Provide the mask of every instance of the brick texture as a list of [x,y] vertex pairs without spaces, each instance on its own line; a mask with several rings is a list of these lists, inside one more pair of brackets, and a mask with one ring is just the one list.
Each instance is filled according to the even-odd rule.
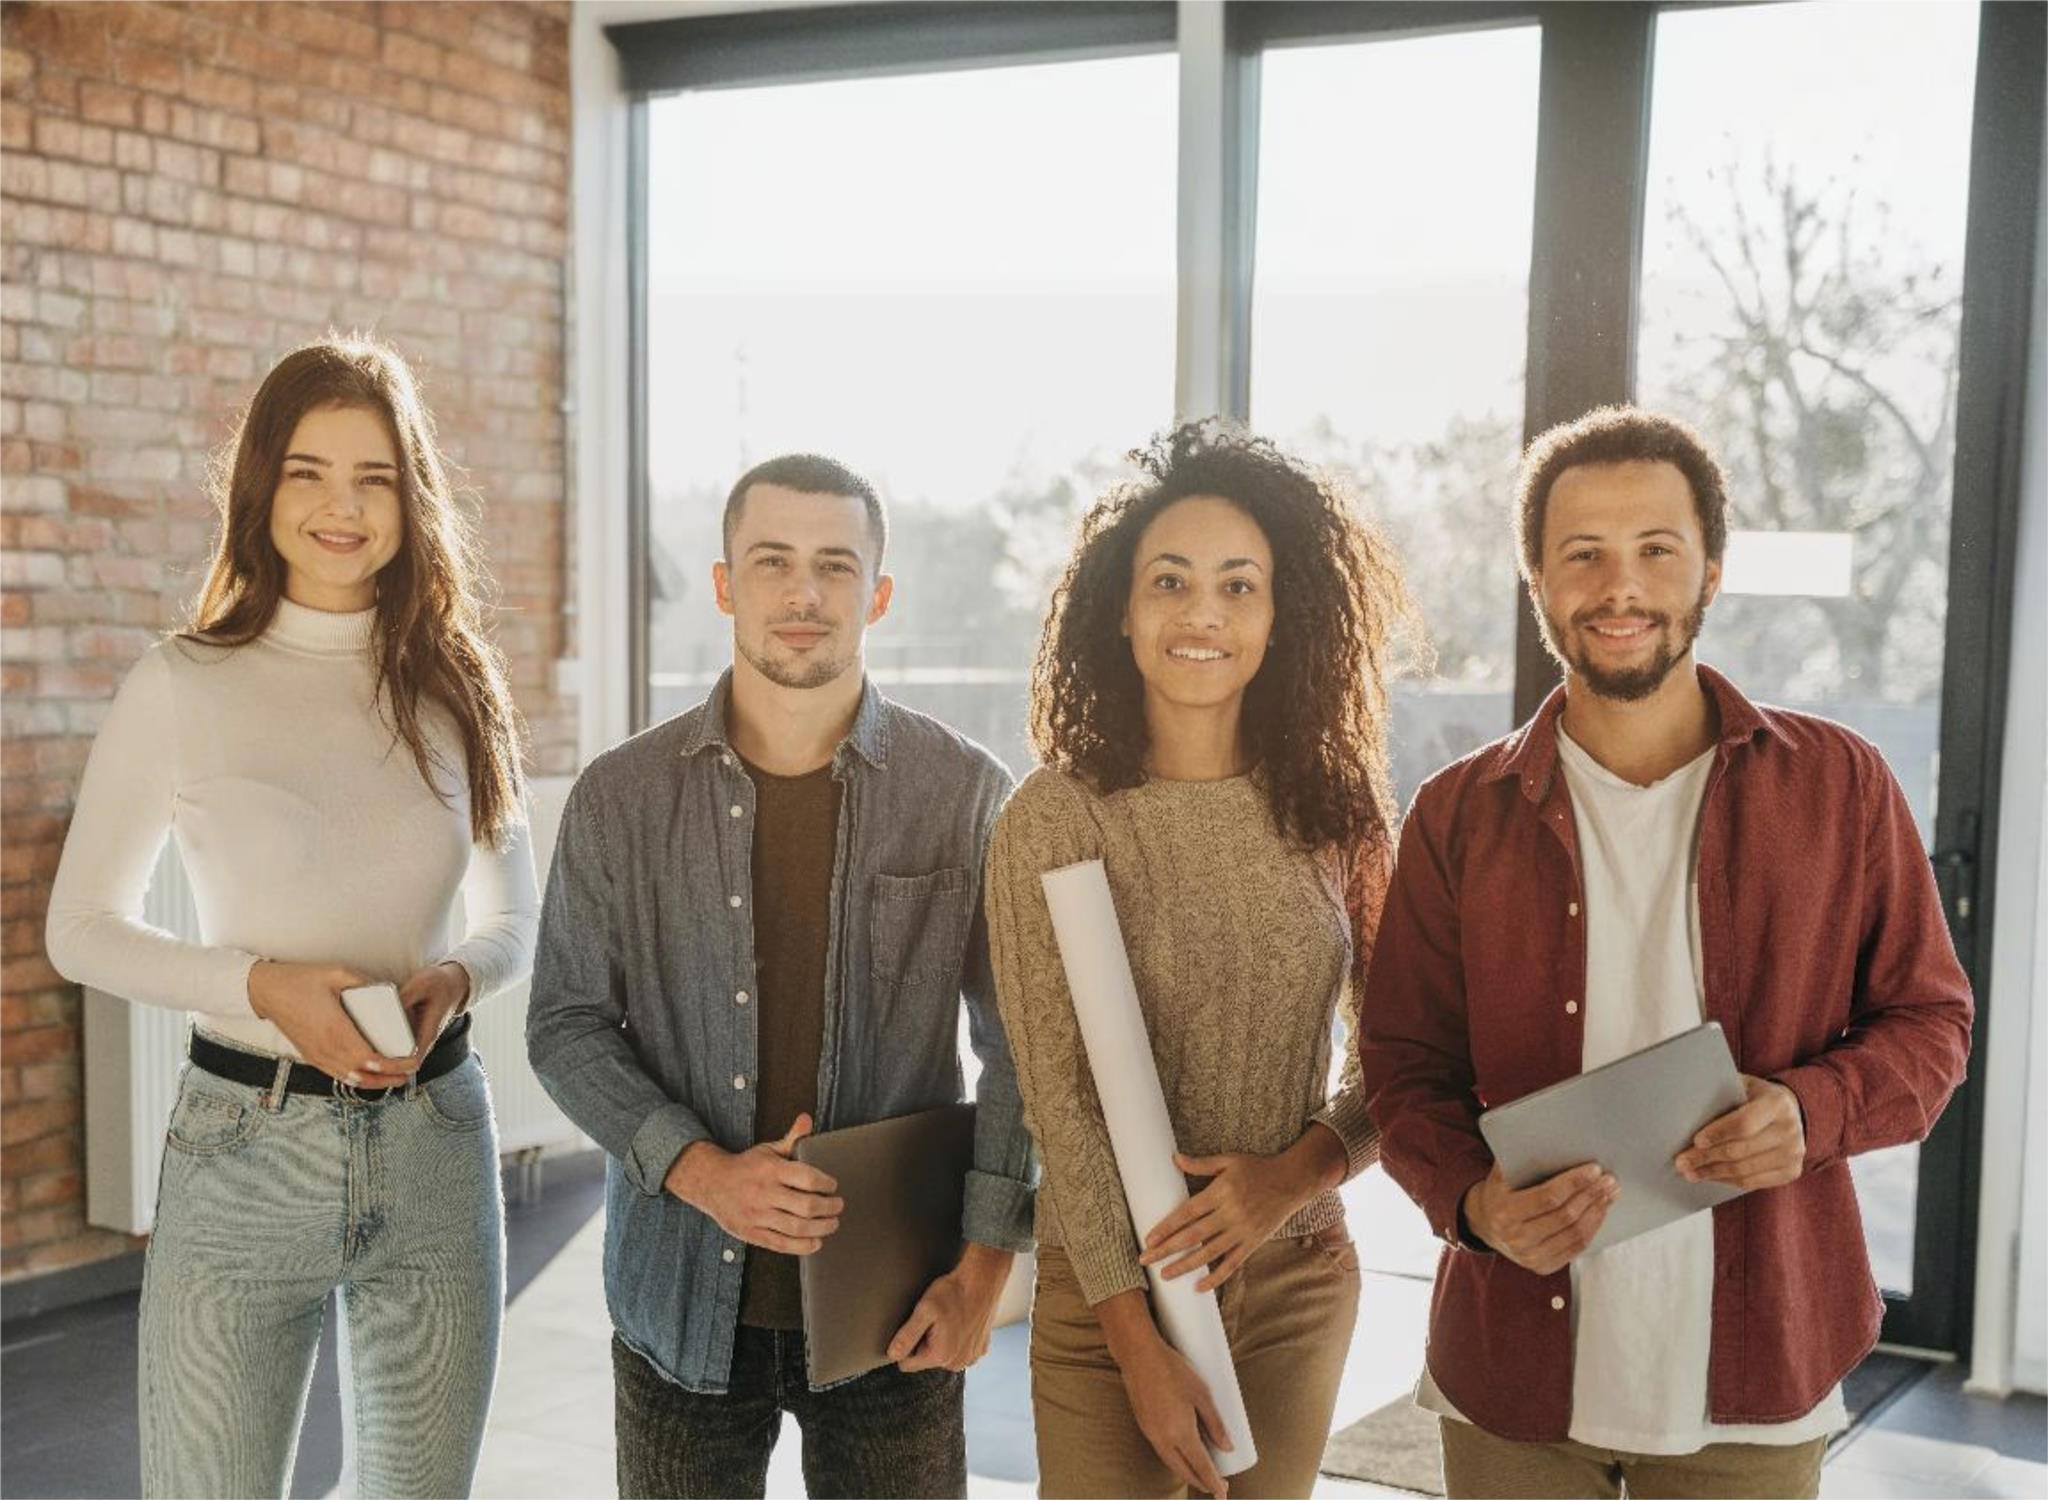
[[376,330],[413,362],[449,453],[475,492],[500,602],[496,623],[540,772],[574,769],[574,705],[553,695],[551,662],[570,651],[564,574],[569,520],[562,407],[569,202],[568,4],[567,3],[7,3],[0,16],[0,783],[0,1278],[34,1274],[124,1251],[132,1241],[84,1225],[79,993],[48,966],[40,938],[48,891],[89,741],[123,672],[160,631],[183,622],[215,530],[206,473],[255,383],[281,353],[332,328]]

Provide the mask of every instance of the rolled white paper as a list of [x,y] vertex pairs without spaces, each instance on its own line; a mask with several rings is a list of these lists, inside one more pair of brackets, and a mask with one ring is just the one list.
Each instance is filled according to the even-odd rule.
[[[1138,1240],[1188,1197],[1185,1180],[1173,1161],[1176,1145],[1103,862],[1093,859],[1042,874],[1041,879],[1083,1041]],[[1149,1268],[1152,1305],[1165,1337],[1205,1382],[1234,1447],[1228,1452],[1210,1450],[1220,1476],[1228,1477],[1252,1467],[1258,1458],[1214,1291],[1196,1293],[1194,1273],[1167,1282],[1156,1264]]]

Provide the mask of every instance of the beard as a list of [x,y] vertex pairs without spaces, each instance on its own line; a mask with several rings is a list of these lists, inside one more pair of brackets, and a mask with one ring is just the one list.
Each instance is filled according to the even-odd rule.
[[[736,648],[748,663],[765,678],[778,686],[799,690],[820,688],[838,679],[854,664],[856,657],[850,654],[833,656],[813,655],[794,661],[782,660],[773,655],[772,637],[766,631],[758,644],[736,639]],[[831,622],[810,616],[773,621],[769,628],[800,624],[831,629]]]
[[1649,611],[1635,611],[1622,618],[1646,621],[1657,631],[1657,647],[1649,660],[1638,667],[1611,669],[1599,667],[1585,648],[1573,649],[1579,633],[1597,620],[1617,618],[1599,610],[1584,611],[1572,618],[1568,629],[1545,611],[1538,610],[1545,646],[1553,658],[1577,676],[1595,696],[1619,702],[1636,702],[1653,695],[1677,665],[1689,655],[1703,626],[1708,593],[1706,587],[1674,631],[1672,615]]

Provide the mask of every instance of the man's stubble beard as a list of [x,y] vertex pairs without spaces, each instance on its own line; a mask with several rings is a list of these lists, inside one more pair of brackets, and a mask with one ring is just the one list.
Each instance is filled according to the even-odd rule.
[[1568,667],[1595,696],[1618,702],[1638,702],[1654,694],[1676,666],[1690,654],[1702,629],[1710,591],[1703,583],[1702,591],[1682,622],[1680,639],[1674,649],[1669,639],[1670,616],[1648,612],[1636,616],[1650,621],[1660,633],[1658,649],[1650,661],[1639,668],[1612,672],[1596,667],[1584,650],[1575,654],[1567,649],[1567,635],[1544,609],[1538,611],[1547,650],[1560,664]]
[[810,690],[823,687],[837,680],[858,663],[858,655],[852,655],[812,660],[805,663],[785,663],[774,660],[767,652],[754,649],[744,642],[737,642],[737,648],[742,656],[761,676],[778,686],[796,690]]

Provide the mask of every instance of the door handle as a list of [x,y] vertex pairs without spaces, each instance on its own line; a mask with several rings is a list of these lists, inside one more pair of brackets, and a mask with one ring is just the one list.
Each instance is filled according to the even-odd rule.
[[1961,818],[1960,839],[1956,845],[1935,852],[1931,857],[1938,888],[1952,925],[1959,933],[1973,930],[1977,867],[1976,853],[1978,817],[1971,811]]

